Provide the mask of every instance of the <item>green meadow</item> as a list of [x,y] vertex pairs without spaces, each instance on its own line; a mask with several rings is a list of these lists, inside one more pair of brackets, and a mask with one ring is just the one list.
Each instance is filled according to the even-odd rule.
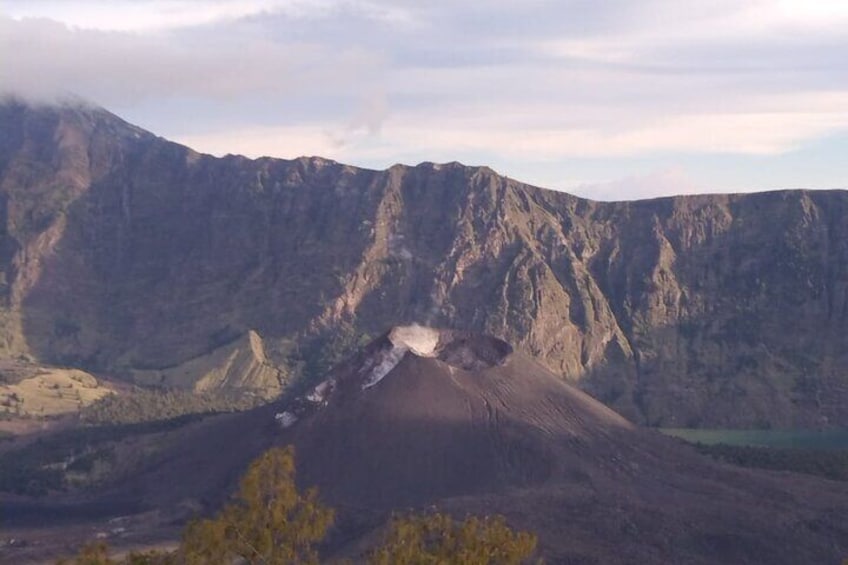
[[682,439],[688,442],[709,445],[715,445],[720,444],[734,446],[782,448],[805,449],[821,449],[832,450],[848,449],[848,430],[843,429],[833,430],[744,430],[710,429],[663,428],[658,430],[662,433]]

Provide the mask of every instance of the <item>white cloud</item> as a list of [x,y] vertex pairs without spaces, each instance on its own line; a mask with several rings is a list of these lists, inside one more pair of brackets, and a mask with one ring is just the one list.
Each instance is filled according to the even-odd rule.
[[780,155],[848,130],[848,14],[845,2],[785,0],[692,2],[661,0],[595,2],[542,0],[481,2],[350,0],[118,0],[106,3],[89,0],[0,1],[0,53],[16,53],[0,64],[0,85],[42,97],[68,90],[99,102],[156,131],[211,152],[291,156],[313,153],[361,164],[448,159],[485,159],[498,170],[501,162],[564,162],[570,159],[610,159],[611,177],[621,159],[681,155]]
[[200,98],[231,100],[240,96],[269,97],[366,84],[374,69],[381,64],[379,58],[355,47],[341,52],[319,44],[303,42],[279,43],[262,37],[239,34],[210,34],[198,37],[167,34],[141,34],[74,29],[50,20],[28,19],[19,22],[0,16],[0,51],[16,53],[0,66],[0,83],[3,87],[25,95],[45,97],[70,91],[107,105],[127,105],[128,101],[146,98],[188,96]]
[[369,2],[344,2],[340,0],[113,0],[106,2],[100,0],[6,0],[0,4],[3,13],[18,20],[29,18],[49,18],[78,29],[108,31],[145,32],[202,26],[269,14],[280,14],[290,17],[305,20],[330,17],[341,8],[353,8],[359,13],[370,18],[400,24],[409,18],[404,10]]
[[837,114],[808,112],[804,113],[764,113],[685,115],[635,128],[601,130],[585,129],[542,129],[518,130],[482,121],[473,125],[468,121],[451,126],[427,122],[426,116],[399,126],[395,116],[382,125],[378,142],[373,141],[370,130],[340,127],[332,122],[306,126],[271,126],[213,132],[177,137],[180,141],[200,150],[217,154],[240,153],[253,157],[268,155],[291,157],[303,155],[320,155],[340,161],[382,166],[403,160],[417,162],[434,159],[474,160],[483,157],[490,163],[511,159],[539,162],[555,162],[578,158],[628,158],[646,154],[739,154],[759,156],[777,155],[796,149],[808,140],[814,139],[839,127],[848,132],[848,112]]
[[627,129],[587,129],[518,131],[477,129],[476,131],[466,130],[433,129],[425,133],[423,140],[433,146],[453,146],[532,158],[560,159],[574,157],[628,156],[665,151],[672,152],[739,153],[765,155],[789,151],[805,140],[814,138],[837,127],[848,128],[848,114],[833,117],[826,114],[804,113],[748,113],[744,114],[712,114],[679,116],[655,123]]
[[833,27],[845,24],[848,19],[848,4],[842,0],[777,0],[776,7],[777,19],[787,24],[797,24],[816,27]]
[[280,8],[283,3],[272,0],[257,0],[237,2],[223,2],[211,0],[189,1],[148,0],[132,2],[118,0],[107,2],[88,1],[71,2],[59,0],[32,0],[25,2],[6,2],[1,5],[6,14],[16,19],[33,18],[49,18],[76,28],[106,31],[141,31],[202,25],[222,20],[239,18]]
[[704,193],[705,189],[693,180],[682,167],[673,167],[666,169],[658,170],[639,175],[633,175],[601,183],[585,183],[569,186],[568,191],[577,195],[604,201],[628,200],[648,198],[671,194],[695,194]]
[[230,153],[243,155],[253,158],[271,156],[291,159],[302,156],[320,156],[328,158],[339,158],[334,156],[340,152],[338,140],[339,132],[335,132],[329,124],[317,127],[313,124],[308,126],[256,127],[241,129],[231,129],[203,134],[177,136],[173,139],[201,152],[222,156]]

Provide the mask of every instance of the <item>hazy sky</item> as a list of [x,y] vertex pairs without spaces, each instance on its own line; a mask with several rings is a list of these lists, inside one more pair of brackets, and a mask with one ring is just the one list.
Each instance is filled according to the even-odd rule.
[[848,188],[848,0],[500,1],[222,0],[0,0],[0,87],[43,99],[70,92],[102,105],[134,123],[205,152],[280,156],[319,155],[359,166],[384,168],[396,162],[451,161],[486,165],[519,180],[601,199],[623,199],[675,193],[745,191],[778,188]]

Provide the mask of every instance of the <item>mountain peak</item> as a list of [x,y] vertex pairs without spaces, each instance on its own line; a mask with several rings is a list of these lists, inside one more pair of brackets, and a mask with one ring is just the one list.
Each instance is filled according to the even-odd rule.
[[[133,126],[84,100],[43,107],[8,96],[0,107],[0,171],[3,244],[0,248],[0,305],[0,352],[96,370],[177,366],[219,347],[221,338],[256,328],[269,339],[292,340],[300,350],[315,353],[319,371],[345,350],[323,355],[323,347],[355,343],[401,321],[428,320],[437,325],[499,335],[635,420],[663,426],[844,426],[848,419],[845,387],[846,309],[848,193],[842,191],[761,195],[684,197],[634,203],[594,203],[497,176],[490,169],[453,163],[395,167],[385,172],[355,168],[316,157],[291,160],[201,156]],[[430,362],[445,362],[437,347],[428,358],[400,330],[383,344],[387,356],[404,352]]]
[[508,343],[494,337],[465,332],[414,325],[397,326],[364,348],[347,362],[334,369],[327,378],[276,415],[278,423],[285,428],[333,402],[338,390],[342,397],[355,396],[366,392],[392,376],[402,362],[409,357],[424,360],[434,364],[433,379],[446,369],[449,375],[458,370],[464,372],[482,371],[503,364],[514,350]]
[[[294,401],[281,401],[275,417],[282,440],[296,445],[306,473],[315,476],[321,489],[351,504],[385,504],[399,495],[403,504],[420,502],[438,496],[544,482],[561,456],[542,439],[551,435],[566,441],[573,439],[604,444],[610,434],[627,433],[633,425],[596,401],[565,383],[529,357],[515,353],[507,342],[482,334],[414,325],[396,326],[329,372],[328,378]],[[366,478],[354,487],[336,475],[340,470]],[[522,453],[521,461],[511,459],[514,453]],[[442,463],[426,462],[434,457]]]
[[93,102],[79,96],[71,94],[44,100],[26,98],[13,93],[0,94],[0,121],[6,130],[6,120],[49,122],[60,123],[89,130],[100,129],[116,138],[151,139],[157,137],[150,132],[132,124]]
[[414,324],[407,326],[398,326],[389,331],[386,337],[390,347],[383,347],[374,352],[364,366],[367,375],[362,385],[363,390],[376,385],[393,370],[406,354],[411,354],[417,357],[435,359],[456,369],[468,371],[489,368],[503,362],[513,350],[509,344],[494,337],[450,330],[443,330]]

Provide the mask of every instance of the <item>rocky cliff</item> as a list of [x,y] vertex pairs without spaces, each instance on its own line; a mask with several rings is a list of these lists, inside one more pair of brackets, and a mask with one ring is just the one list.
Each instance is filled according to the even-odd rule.
[[663,426],[848,426],[848,193],[841,191],[681,197],[634,202],[598,203],[522,184],[482,167],[427,163],[372,172],[318,158],[288,160],[206,156],[138,129],[101,109],[78,104],[36,107],[11,99],[0,104],[0,345],[1,354],[129,375],[178,367],[256,332],[267,340],[295,344],[293,356],[312,365],[331,345],[341,352],[363,335],[376,335],[395,324],[416,322],[494,334],[516,344],[632,419]]

